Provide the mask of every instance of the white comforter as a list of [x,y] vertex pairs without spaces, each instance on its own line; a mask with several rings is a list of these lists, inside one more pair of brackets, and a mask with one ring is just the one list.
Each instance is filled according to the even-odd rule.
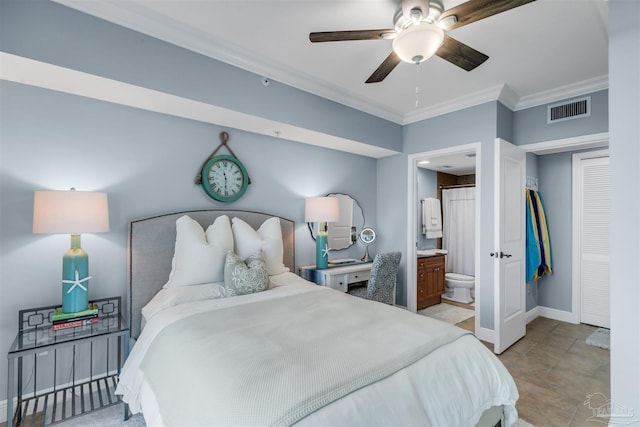
[[[379,425],[472,426],[476,424],[482,413],[491,406],[504,405],[506,425],[511,425],[517,416],[514,406],[518,396],[513,380],[501,363],[474,336],[468,335],[460,338],[445,347],[437,349],[424,358],[389,376],[357,390],[321,408],[299,421],[297,425]],[[122,373],[117,391],[130,406],[132,412],[136,413],[142,410],[149,426],[164,425],[163,421],[159,414],[157,396],[151,388],[141,367],[153,340],[166,326],[197,313],[276,298],[285,298],[291,295],[313,292],[336,292],[312,285],[289,272],[271,278],[273,287],[270,291],[230,298],[222,298],[190,303],[168,308],[153,316],[148,322],[126,363]],[[200,407],[186,410],[207,410]],[[171,369],[187,369],[184,367],[171,367]]]

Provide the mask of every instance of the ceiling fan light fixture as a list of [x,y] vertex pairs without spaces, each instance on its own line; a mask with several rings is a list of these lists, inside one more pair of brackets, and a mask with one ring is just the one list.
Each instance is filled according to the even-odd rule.
[[443,29],[447,30],[457,23],[458,19],[456,15],[450,15],[438,21],[438,26]]
[[444,31],[435,24],[425,23],[411,26],[399,33],[393,41],[392,47],[394,51],[402,61],[409,63],[420,63],[434,55],[442,44],[444,39]]

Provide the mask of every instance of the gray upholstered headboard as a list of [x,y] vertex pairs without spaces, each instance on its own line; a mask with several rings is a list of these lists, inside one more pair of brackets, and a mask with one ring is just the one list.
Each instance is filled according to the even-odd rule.
[[[172,213],[138,220],[131,221],[129,227],[128,256],[128,288],[129,316],[131,336],[136,339],[140,333],[141,317],[141,310],[162,287],[167,281],[170,273],[175,244],[176,230],[176,220],[183,215],[188,215],[202,225],[205,230],[219,215],[227,215],[230,219],[238,217],[256,229],[266,220],[274,216],[269,214],[245,211],[231,210],[197,210]],[[282,229],[284,252],[284,263],[291,271],[295,271],[295,258],[294,235],[295,225],[293,221],[283,218],[279,218]]]

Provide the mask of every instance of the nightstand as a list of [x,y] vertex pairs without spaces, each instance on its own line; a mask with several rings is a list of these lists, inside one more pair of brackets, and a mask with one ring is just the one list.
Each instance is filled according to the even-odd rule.
[[299,267],[299,275],[307,280],[322,286],[326,286],[343,292],[347,292],[350,286],[361,284],[365,285],[370,277],[372,262],[355,262],[350,264],[331,266],[325,269],[316,269],[315,265]]
[[[122,305],[120,296],[91,301],[99,307],[98,321],[94,324],[56,331],[52,331],[52,314],[59,305],[19,311],[19,331],[8,353],[7,414],[7,426],[19,426],[26,416],[42,413],[28,425],[46,425],[58,422],[118,403],[120,399],[114,394],[120,371],[126,358],[129,345],[129,329],[122,315]],[[15,413],[13,409],[14,396],[18,398]]]

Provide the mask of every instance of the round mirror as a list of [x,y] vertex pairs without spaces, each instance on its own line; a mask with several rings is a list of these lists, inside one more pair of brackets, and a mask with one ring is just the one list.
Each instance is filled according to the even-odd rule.
[[375,239],[376,237],[375,231],[371,228],[367,227],[362,230],[360,234],[360,238],[363,243],[367,245],[371,244]]
[[[340,218],[338,222],[327,223],[327,242],[329,247],[333,250],[338,250],[345,249],[357,242],[358,235],[358,231],[364,227],[364,214],[358,202],[349,195],[341,193],[331,193],[326,195],[329,196],[339,198],[340,212]],[[318,224],[308,223],[312,239],[316,238]]]

